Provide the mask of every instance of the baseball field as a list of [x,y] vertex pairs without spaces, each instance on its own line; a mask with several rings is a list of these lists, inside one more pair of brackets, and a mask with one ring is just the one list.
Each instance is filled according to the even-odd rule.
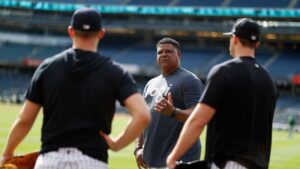
[[[288,139],[288,133],[285,131],[277,131],[273,130],[273,139],[270,169],[300,169],[300,133],[295,133],[292,139]],[[0,152],[2,152],[9,130],[17,115],[20,109],[20,105],[16,105],[4,104],[0,103]],[[118,152],[109,152],[110,157],[109,164],[109,169],[133,169],[137,168],[135,164],[135,160],[133,154],[133,144],[124,149]],[[16,151],[16,154],[20,154],[33,151],[39,149],[40,143],[40,129],[42,117],[41,112],[38,118],[30,133],[18,148]],[[117,114],[114,120],[113,127],[113,135],[116,135],[122,131],[123,127],[128,123],[129,117],[123,114]],[[201,140],[204,144],[205,135],[201,136]],[[202,158],[204,152],[202,152]]]

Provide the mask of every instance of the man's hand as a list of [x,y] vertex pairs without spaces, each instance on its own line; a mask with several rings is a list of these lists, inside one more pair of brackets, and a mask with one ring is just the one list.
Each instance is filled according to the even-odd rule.
[[175,109],[173,105],[172,97],[170,91],[167,95],[167,100],[166,98],[162,98],[160,101],[155,104],[154,110],[157,112],[161,113],[162,115],[169,116],[173,113]]
[[1,167],[13,156],[2,156],[0,160],[0,167]]
[[99,133],[103,138],[106,142],[109,148],[113,151],[118,151],[119,149],[115,140],[103,132],[101,130]]
[[136,159],[137,165],[139,169],[143,169],[141,168],[147,169],[148,167],[144,160],[143,159],[142,155],[143,153],[143,148],[139,147],[137,148],[136,149],[134,153]]
[[167,161],[166,161],[168,169],[175,169],[176,167],[176,160],[172,158],[173,157],[169,155],[167,158]]
[[146,103],[143,97],[140,93],[135,93],[128,97],[124,102],[124,104],[128,111],[131,117],[128,124],[127,125],[119,135],[115,138],[113,138],[108,135],[102,131],[100,131],[100,134],[104,139],[111,150],[116,151],[120,150],[123,148],[127,146],[143,133],[144,128],[146,128],[149,123],[151,119],[151,116]]

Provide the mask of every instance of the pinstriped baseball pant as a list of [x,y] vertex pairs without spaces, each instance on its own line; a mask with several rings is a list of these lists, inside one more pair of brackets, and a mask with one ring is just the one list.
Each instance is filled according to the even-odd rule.
[[83,154],[82,153],[81,151],[75,148],[61,148],[57,151],[55,151],[49,152],[39,156],[36,163],[35,168],[36,169],[108,169],[108,165],[105,163],[99,160],[95,159]]
[[[227,161],[225,166],[224,169],[247,169],[247,168],[238,163],[234,161]],[[221,169],[213,163],[211,167],[211,169]]]

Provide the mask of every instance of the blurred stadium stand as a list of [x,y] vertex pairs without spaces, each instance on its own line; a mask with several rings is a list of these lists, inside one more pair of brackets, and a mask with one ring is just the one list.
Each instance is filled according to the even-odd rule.
[[[100,0],[102,1],[94,0],[64,0],[63,3],[70,3],[77,4],[75,3],[92,4],[115,5],[126,5],[149,6],[182,6],[205,7],[220,7],[224,6],[233,7],[251,7],[260,8],[264,7],[271,8],[292,8],[299,7],[299,3],[298,0],[275,0],[277,1],[271,0],[251,0],[250,4],[248,0],[196,0],[198,1],[192,0],[150,0],[152,1],[146,0]],[[51,2],[60,3],[63,1],[59,0],[41,0],[39,1],[46,2]],[[33,0],[32,2],[37,2],[37,0]]]
[[222,6],[222,5],[224,2],[224,0],[198,0],[199,1],[191,0],[178,0],[176,4],[174,5],[181,6],[200,6],[198,7],[207,6],[214,6],[214,7],[218,6]]
[[171,0],[150,0],[152,1],[146,0],[131,0],[126,4],[131,5],[140,5],[145,6],[143,5],[156,6],[164,6],[169,5],[170,1]]
[[26,1],[18,0],[0,0],[0,101],[21,102],[28,82],[37,65],[44,59],[70,47],[71,43],[66,31],[69,24],[72,12],[77,8],[84,6],[91,6],[101,11],[104,19],[104,26],[107,30],[106,35],[99,46],[100,54],[110,57],[118,62],[134,75],[137,81],[141,91],[148,79],[160,73],[156,61],[156,42],[163,37],[172,37],[178,40],[182,46],[181,65],[195,73],[204,81],[209,70],[215,65],[229,59],[228,49],[229,41],[227,37],[222,36],[222,32],[230,30],[233,23],[238,17],[251,17],[257,20],[262,27],[262,45],[257,51],[257,60],[270,71],[280,91],[280,95],[274,119],[276,128],[284,128],[288,115],[292,113],[298,114],[300,121],[300,81],[296,77],[300,76],[300,0],[251,0],[250,4],[248,0],[133,0],[67,0],[63,1],[59,0]]
[[259,8],[263,7],[272,8],[285,8],[289,7],[289,6],[291,2],[292,4],[293,0],[251,0],[251,2],[250,4],[248,0],[231,0],[231,1],[228,5],[228,6],[235,7],[252,7]]

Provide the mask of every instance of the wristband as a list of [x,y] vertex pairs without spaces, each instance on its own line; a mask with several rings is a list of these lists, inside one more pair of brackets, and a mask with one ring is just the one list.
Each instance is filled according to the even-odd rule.
[[169,117],[174,118],[175,118],[178,112],[177,113],[177,108],[174,108],[174,110]]
[[135,147],[134,154],[135,156],[137,152],[138,151],[140,150],[144,148],[141,147],[137,147],[136,149]]

